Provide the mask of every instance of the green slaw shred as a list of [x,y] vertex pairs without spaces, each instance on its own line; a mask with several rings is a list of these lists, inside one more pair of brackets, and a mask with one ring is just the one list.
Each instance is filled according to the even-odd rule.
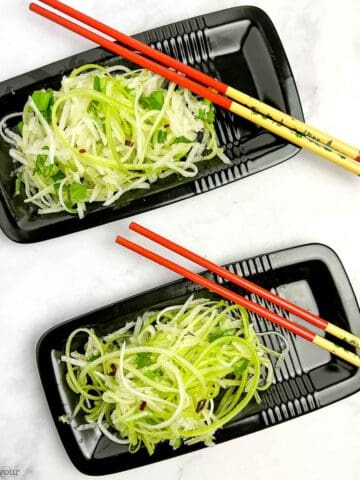
[[[216,431],[240,413],[254,399],[260,403],[259,392],[267,389],[273,382],[274,372],[269,355],[282,358],[286,354],[287,346],[281,354],[262,345],[250,322],[247,311],[241,306],[227,303],[223,300],[195,299],[191,295],[184,304],[170,306],[157,311],[146,312],[120,329],[104,336],[98,336],[93,329],[78,328],[69,335],[62,360],[66,365],[66,383],[77,396],[78,401],[75,409],[59,419],[68,418],[70,424],[80,412],[86,420],[78,429],[96,428],[114,442],[128,445],[129,452],[134,453],[144,446],[151,456],[160,442],[169,442],[174,449],[183,444],[191,445],[200,442],[213,445]],[[73,349],[74,338],[78,345],[81,337],[81,347],[78,351]]]
[[[17,179],[16,195],[22,185],[26,197],[25,201],[36,205],[39,214],[48,214],[64,211],[84,217],[88,203],[100,202],[107,207],[119,200],[126,191],[137,189],[148,190],[153,183],[172,174],[176,174],[182,177],[194,177],[198,172],[198,162],[216,157],[226,163],[231,163],[218,145],[214,124],[215,117],[213,104],[145,69],[131,70],[123,66],[103,67],[94,63],[77,68],[68,76],[64,76],[59,90],[46,89],[34,91],[26,103],[22,113],[9,115],[0,122],[0,135],[11,144],[10,154],[15,162]],[[19,114],[21,119],[15,132],[7,127],[7,121]]]

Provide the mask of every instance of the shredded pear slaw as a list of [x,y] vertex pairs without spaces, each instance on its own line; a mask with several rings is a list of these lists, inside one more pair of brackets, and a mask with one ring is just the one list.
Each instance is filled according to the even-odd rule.
[[[223,300],[195,299],[191,295],[184,304],[169,306],[158,311],[146,312],[120,329],[104,336],[98,336],[93,329],[79,328],[73,331],[67,339],[65,353],[60,360],[66,364],[66,380],[69,387],[78,396],[78,403],[69,417],[63,416],[59,420],[70,422],[81,412],[86,421],[79,429],[96,428],[114,442],[128,445],[129,451],[134,453],[144,446],[151,456],[160,442],[168,442],[176,449],[183,443],[191,445],[200,442],[212,446],[216,431],[240,413],[253,398],[260,403],[259,392],[267,389],[273,381],[274,373],[269,355],[282,359],[287,352],[287,343],[283,337],[286,347],[282,353],[274,351],[262,345],[249,320],[247,311],[239,305],[229,304]],[[74,338],[80,336],[83,341],[81,351],[73,350]]]
[[[113,204],[127,191],[137,189],[149,189],[153,183],[172,174],[176,174],[182,177],[195,177],[198,172],[198,162],[216,157],[226,163],[231,163],[218,145],[214,124],[215,117],[213,104],[145,69],[131,70],[123,66],[106,67],[89,64],[76,69],[68,76],[64,76],[59,90],[46,89],[34,91],[26,103],[22,113],[9,115],[0,121],[0,134],[11,146],[10,153],[16,165],[16,179],[15,196],[23,189],[26,197],[25,202],[37,205],[39,214],[48,214],[65,211],[83,217],[88,203],[101,202],[105,207]],[[7,127],[7,122],[18,115],[22,117],[16,132]]]

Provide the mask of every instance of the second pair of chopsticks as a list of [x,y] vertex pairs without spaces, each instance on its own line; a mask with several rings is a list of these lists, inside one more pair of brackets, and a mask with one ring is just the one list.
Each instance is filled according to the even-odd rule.
[[338,139],[317,129],[226,84],[149,46],[118,31],[75,9],[56,0],[39,0],[51,7],[131,48],[140,52],[155,60],[151,60],[135,52],[115,43],[100,35],[33,3],[30,4],[30,9],[44,17],[98,44],[112,52],[125,58],[174,82],[211,101],[215,104],[240,116],[258,125],[296,145],[307,149],[333,162],[355,174],[360,176],[360,153],[358,149],[345,143]]
[[[360,368],[360,356],[339,346],[309,329],[289,320],[262,306],[222,286],[167,259],[123,237],[118,236],[115,242],[171,270],[221,296],[233,302],[241,305],[250,311],[295,334],[354,365]],[[132,222],[129,227],[132,230],[203,267],[229,281],[265,299],[325,331],[360,349],[360,338],[345,330],[267,290],[242,277],[237,275],[158,234],[136,223]]]

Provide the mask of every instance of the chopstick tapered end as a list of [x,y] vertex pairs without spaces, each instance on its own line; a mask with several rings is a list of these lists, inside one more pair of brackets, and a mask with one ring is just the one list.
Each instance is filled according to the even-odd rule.
[[136,222],[132,221],[131,223],[130,221],[129,228],[131,230],[135,230],[138,225]]
[[115,242],[118,244],[123,245],[123,241],[124,239],[122,237],[118,236],[115,238]]

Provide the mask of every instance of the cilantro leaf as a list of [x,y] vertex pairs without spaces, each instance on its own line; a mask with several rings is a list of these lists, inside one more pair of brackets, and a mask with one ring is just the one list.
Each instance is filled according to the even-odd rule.
[[45,90],[38,90],[34,91],[32,95],[32,99],[36,106],[39,110],[45,119],[49,122],[51,118],[51,112],[54,101],[53,91],[54,90],[50,89]]
[[233,329],[221,330],[219,330],[213,333],[210,333],[208,336],[208,340],[210,344],[219,338],[226,336],[232,336],[236,334],[236,330],[234,327]]
[[214,106],[211,104],[210,104],[208,109],[202,108],[199,109],[195,117],[205,122],[206,123],[213,123],[215,120],[215,113]]
[[192,141],[187,138],[183,136],[178,136],[180,137],[176,137],[173,142],[174,144],[181,143],[192,143]]
[[157,133],[157,142],[162,144],[165,143],[165,142],[167,138],[167,132],[164,130],[159,130]]
[[[64,185],[62,190],[62,194],[64,202],[65,205],[68,211],[68,213],[77,213],[77,209],[73,208],[74,202],[71,198],[70,191],[70,186],[68,185]],[[54,186],[55,194],[58,195],[60,185],[59,181],[58,183],[54,183]]]
[[76,214],[77,212],[77,210],[73,208],[73,203],[69,201],[66,201],[64,202],[66,207],[68,211],[68,213]]
[[180,448],[183,442],[181,437],[177,438],[172,444],[173,448],[175,449]]
[[58,173],[59,169],[58,165],[54,164],[56,163],[50,164],[48,162],[48,156],[46,155],[37,155],[37,157],[35,165],[34,174],[38,174],[46,179],[50,179],[51,178]]
[[87,194],[87,190],[85,186],[80,183],[77,182],[73,182],[70,186],[69,191],[71,201],[73,204],[76,203],[81,202],[85,200]]
[[47,110],[53,97],[53,90],[49,89],[45,91],[43,90],[38,90],[34,91],[32,95],[32,99],[38,109],[42,112]]
[[151,353],[149,352],[138,352],[136,356],[136,362],[137,368],[142,368],[151,364]]
[[65,175],[60,169],[56,174],[52,175],[52,180],[55,182],[53,183],[58,182],[64,179],[65,177]]
[[154,381],[158,381],[163,375],[163,371],[159,368],[155,370],[148,370],[143,374],[146,376],[150,379]]
[[140,102],[145,108],[149,108],[153,110],[159,110],[163,107],[164,101],[164,95],[163,91],[159,90],[158,91],[154,91],[151,95],[146,97],[144,96],[141,97]]
[[91,100],[88,105],[87,110],[88,113],[92,113],[97,114],[99,109],[99,102],[95,100]]
[[234,373],[236,378],[237,378],[241,377],[247,368],[249,364],[249,360],[247,359],[242,359],[234,365]]

